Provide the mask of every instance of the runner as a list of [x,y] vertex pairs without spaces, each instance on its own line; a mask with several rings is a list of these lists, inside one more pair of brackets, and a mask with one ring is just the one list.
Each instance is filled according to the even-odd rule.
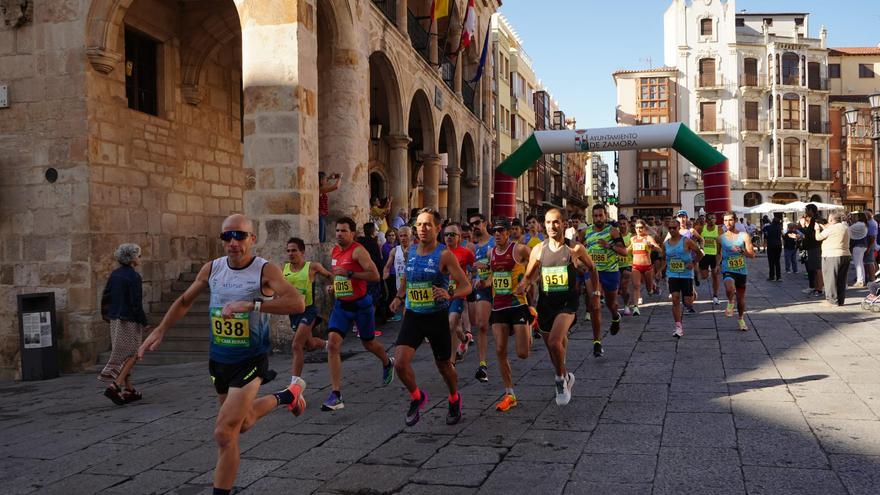
[[590,279],[593,289],[590,307],[594,338],[594,357],[601,356],[603,352],[599,328],[601,324],[601,309],[600,298],[604,293],[605,303],[611,314],[610,334],[615,335],[619,332],[621,315],[618,310],[617,295],[620,283],[619,256],[625,256],[627,251],[619,230],[607,223],[607,212],[604,204],[597,204],[592,207],[593,225],[587,231],[584,243],[598,271],[598,279]]
[[[419,245],[410,249],[403,281],[405,290],[400,289],[391,304],[392,311],[396,311],[401,302],[405,302],[407,308],[395,345],[395,370],[410,394],[411,400],[405,419],[407,427],[415,425],[420,420],[420,412],[428,402],[428,394],[418,387],[412,365],[412,359],[417,349],[425,339],[429,341],[437,368],[448,388],[448,414],[446,420],[447,425],[457,424],[461,419],[461,398],[457,389],[457,374],[451,359],[452,353],[450,329],[446,311],[450,302],[463,300],[472,289],[453,252],[437,242],[437,233],[440,223],[440,216],[435,210],[421,209],[417,217],[416,222]],[[455,283],[456,289],[452,292],[445,290],[449,285],[449,276]]]
[[[686,210],[682,209],[677,212],[676,218],[680,235],[685,238],[693,240],[698,246],[697,251],[699,251],[699,246],[702,242],[702,239],[694,229],[692,224],[689,220],[688,214]],[[695,288],[689,296],[683,296],[683,303],[688,314],[693,314],[696,312],[693,306],[697,295]],[[695,286],[699,286],[699,283],[691,276],[692,282]],[[669,225],[670,232],[674,227],[674,225]],[[670,234],[668,233],[665,240],[670,239]],[[692,254],[696,255],[696,251]],[[668,277],[668,273],[665,275]]]
[[474,304],[469,305],[474,309],[469,319],[472,323],[476,323],[478,333],[477,346],[479,365],[474,377],[481,382],[488,382],[487,364],[489,320],[492,308],[492,288],[487,282],[490,273],[489,260],[489,252],[495,245],[494,237],[490,237],[486,227],[486,219],[482,214],[478,213],[470,216],[469,220],[472,230],[473,247],[476,261],[474,265],[478,275],[474,280],[473,300]]
[[511,242],[523,244],[527,243],[524,232],[524,228],[522,222],[517,218],[513,218],[510,223],[510,238]]
[[721,229],[715,223],[715,214],[710,214],[706,216],[706,223],[702,228],[700,234],[704,240],[703,249],[704,257],[699,261],[700,275],[703,280],[707,280],[711,271],[712,299],[713,305],[718,305],[720,302],[717,296],[720,283],[720,275],[716,260],[717,252],[717,239],[721,233]]
[[511,366],[508,357],[508,337],[514,336],[517,356],[522,360],[528,357],[532,339],[529,327],[531,317],[525,295],[516,293],[516,290],[524,274],[529,255],[529,248],[523,244],[511,242],[510,233],[510,224],[506,219],[500,218],[493,223],[492,231],[495,241],[495,247],[491,250],[490,263],[491,272],[488,280],[478,283],[492,287],[493,303],[490,320],[495,343],[496,356],[505,391],[501,400],[496,405],[497,411],[506,411],[518,404],[513,388]]
[[628,250],[633,259],[632,273],[633,289],[633,297],[636,298],[636,303],[632,310],[634,316],[640,316],[639,306],[643,303],[641,295],[641,286],[643,279],[648,295],[653,294],[655,290],[652,260],[656,252],[659,259],[663,249],[649,233],[647,224],[641,218],[635,222],[635,234],[632,238]]
[[755,251],[748,233],[738,231],[736,226],[737,222],[737,215],[732,212],[726,212],[723,218],[727,231],[719,237],[719,245],[721,249],[721,271],[726,290],[728,303],[724,314],[728,317],[733,316],[734,298],[735,293],[738,316],[738,329],[747,332],[748,328],[744,320],[745,304],[745,296],[747,277],[747,269],[744,257],[755,258]]
[[527,269],[517,288],[517,294],[522,295],[531,287],[538,275],[540,275],[540,287],[537,306],[540,330],[555,370],[556,405],[567,405],[571,398],[571,390],[575,380],[574,374],[567,371],[565,364],[569,329],[574,324],[579,300],[576,264],[591,271],[594,279],[598,278],[595,266],[583,245],[575,243],[571,248],[565,243],[563,214],[558,208],[551,208],[545,215],[545,226],[549,238],[539,244],[531,251]]
[[[406,261],[411,243],[412,229],[405,225],[397,229],[399,244],[390,252],[388,260],[383,270],[383,278],[389,278],[392,274],[392,269],[394,270],[395,284],[395,291],[400,290],[402,286],[401,281],[405,271]],[[396,319],[400,315],[395,315]]]
[[703,256],[695,241],[682,236],[680,229],[675,224],[673,219],[670,223],[670,236],[664,243],[664,249],[666,261],[666,271],[669,292],[672,297],[672,311],[675,325],[673,336],[680,339],[684,334],[682,323],[682,308],[681,299],[693,295],[694,261],[698,261]]
[[[466,313],[467,307],[467,302],[465,298],[450,300],[448,307],[448,316],[452,347],[456,352],[454,363],[462,359],[473,340],[473,336],[469,328],[463,328],[463,317]],[[460,225],[456,223],[451,223],[444,228],[443,237],[447,248],[455,257],[461,269],[466,273],[471,269],[475,260],[473,252],[466,248],[460,246]],[[448,290],[451,294],[456,288],[456,280],[450,280]]]
[[546,237],[543,232],[541,224],[537,217],[531,213],[526,219],[526,223],[528,228],[528,232],[526,236],[526,243],[530,249],[544,241]]
[[620,293],[624,306],[624,310],[623,315],[632,317],[633,313],[632,295],[630,289],[632,274],[633,257],[630,251],[632,234],[630,232],[630,224],[626,215],[620,215],[618,222],[618,229],[624,241],[624,245],[627,249],[627,254],[619,259],[620,283]]
[[231,215],[224,220],[220,236],[227,255],[204,264],[193,283],[171,306],[158,326],[150,333],[138,350],[138,358],[142,359],[145,352],[157,350],[166,332],[188,313],[198,296],[206,290],[210,290],[210,311],[212,330],[209,355],[209,372],[219,399],[220,407],[215,424],[214,438],[218,448],[218,457],[213,478],[213,494],[228,495],[233,487],[239,466],[239,436],[254,426],[258,420],[280,405],[285,405],[296,417],[303,413],[307,404],[301,396],[307,384],[301,379],[275,394],[256,397],[268,371],[269,333],[269,314],[287,315],[305,311],[304,298],[284,278],[280,269],[264,259],[253,255],[252,249],[256,241],[252,222],[243,215]]
[[375,322],[373,300],[367,292],[367,282],[379,280],[379,274],[368,252],[358,243],[353,240],[356,234],[356,224],[351,218],[343,217],[336,221],[336,234],[337,244],[332,251],[333,283],[327,290],[335,295],[335,301],[328,326],[328,363],[332,388],[328,397],[322,405],[322,411],[333,411],[342,409],[344,405],[341,395],[341,383],[342,365],[340,352],[343,339],[351,331],[353,323],[357,325],[358,335],[364,348],[376,356],[383,365],[382,380],[384,386],[390,384],[394,377],[393,359],[389,358],[384,348],[375,338]]
[[[651,258],[653,266],[655,295],[659,296],[661,292],[662,281],[666,278],[664,267],[664,261],[659,250],[651,252]],[[668,232],[666,227],[669,223],[670,216],[665,216],[661,219],[659,219],[653,233],[650,233],[658,243],[665,242]]]
[[282,272],[285,279],[305,297],[305,311],[298,314],[290,315],[290,321],[294,336],[291,345],[292,353],[291,384],[298,383],[304,364],[304,350],[314,350],[326,348],[327,341],[312,335],[313,328],[322,320],[314,303],[313,291],[315,276],[319,274],[327,278],[332,278],[332,274],[319,263],[304,261],[305,243],[301,238],[291,237],[287,243],[288,261],[284,265]]

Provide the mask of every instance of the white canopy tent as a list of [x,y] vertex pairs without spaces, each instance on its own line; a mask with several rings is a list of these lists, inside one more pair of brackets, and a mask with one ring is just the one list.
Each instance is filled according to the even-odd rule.
[[805,211],[806,205],[808,204],[812,204],[816,206],[818,210],[823,211],[843,209],[844,207],[841,205],[817,202],[806,203],[802,201],[796,201],[782,205],[781,205],[784,209],[778,211],[795,212]]
[[768,202],[765,202],[760,204],[753,207],[747,209],[746,213],[753,214],[763,214],[779,212],[790,211],[791,210],[786,210],[784,205],[777,204]]

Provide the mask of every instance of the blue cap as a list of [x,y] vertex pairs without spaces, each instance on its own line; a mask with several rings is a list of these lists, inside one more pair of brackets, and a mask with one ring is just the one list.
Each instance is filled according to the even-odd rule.
[[682,209],[677,212],[676,216],[689,216],[687,210]]

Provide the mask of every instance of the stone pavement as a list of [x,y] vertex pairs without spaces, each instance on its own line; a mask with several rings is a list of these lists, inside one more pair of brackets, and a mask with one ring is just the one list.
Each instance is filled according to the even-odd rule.
[[[534,493],[870,494],[879,492],[880,480],[880,330],[877,313],[864,312],[857,306],[866,291],[852,293],[845,308],[830,307],[799,293],[806,283],[802,275],[787,275],[783,284],[767,283],[764,257],[750,263],[747,319],[753,330],[743,333],[706,299],[706,285],[702,285],[697,315],[685,316],[685,338],[673,341],[670,306],[665,297],[645,306],[641,318],[625,318],[620,335],[605,337],[606,357],[593,359],[588,324],[581,321],[569,344],[568,365],[578,377],[569,406],[555,406],[552,369],[542,342],[537,341],[527,361],[512,360],[520,406],[503,415],[491,407],[503,390],[492,358],[489,385],[474,381],[475,351],[460,365],[464,418],[460,426],[445,426],[445,392],[425,345],[418,351],[416,373],[431,397],[431,407],[417,426],[408,429],[402,420],[409,401],[399,382],[380,388],[380,367],[373,356],[359,352],[344,361],[346,409],[332,413],[319,411],[329,389],[325,364],[307,365],[309,411],[300,419],[276,410],[243,437],[241,469],[236,483],[242,493],[370,493],[441,494],[500,493],[527,487]],[[216,405],[205,363],[136,369],[136,381],[146,398],[139,403],[117,408],[104,398],[94,375],[70,375],[51,381],[0,384],[0,485],[4,494],[158,493],[209,494],[215,455],[212,434]],[[273,356],[272,363],[280,378],[262,389],[267,392],[287,381],[288,356]],[[381,340],[390,345],[396,332],[389,326]],[[361,350],[355,339],[346,340],[346,350]]]

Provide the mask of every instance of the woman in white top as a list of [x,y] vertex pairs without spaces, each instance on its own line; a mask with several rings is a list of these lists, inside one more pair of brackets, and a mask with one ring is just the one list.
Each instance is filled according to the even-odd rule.
[[[863,260],[865,252],[867,249],[867,243],[868,231],[866,215],[862,212],[852,213],[852,222],[849,228],[850,241],[849,245],[852,255],[852,260]],[[855,263],[856,273],[856,280],[853,288],[865,288],[865,265],[858,261]]]
[[828,223],[824,225],[816,223],[816,240],[821,242],[822,264],[821,268],[825,285],[824,289],[828,304],[843,306],[845,299],[848,270],[852,258],[849,248],[849,230],[846,224],[841,222],[843,213],[838,210],[829,215]]

